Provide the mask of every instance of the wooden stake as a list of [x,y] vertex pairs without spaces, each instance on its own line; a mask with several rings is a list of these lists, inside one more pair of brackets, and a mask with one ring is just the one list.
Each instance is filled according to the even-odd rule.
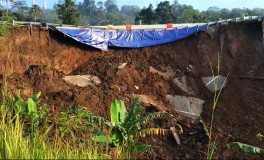
[[180,145],[181,144],[180,139],[178,135],[175,127],[170,127],[171,132],[172,130],[173,136],[177,144]]

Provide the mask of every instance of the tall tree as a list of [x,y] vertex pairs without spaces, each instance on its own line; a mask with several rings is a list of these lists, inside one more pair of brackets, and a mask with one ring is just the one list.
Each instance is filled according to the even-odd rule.
[[30,8],[30,12],[32,16],[33,17],[35,22],[36,22],[41,13],[41,8],[37,5],[32,5],[31,10]]
[[169,1],[163,1],[165,2],[160,2],[155,10],[158,22],[159,23],[163,24],[168,23],[172,23],[176,21],[176,18],[173,13],[173,8],[170,4]]
[[65,3],[63,4],[58,4],[58,8],[57,10],[58,18],[63,22],[61,23],[68,24],[78,24],[80,20],[80,14],[78,10],[76,5],[75,4],[72,0],[65,0]]
[[103,10],[104,8],[103,9],[104,3],[102,1],[98,1],[100,2],[96,2],[98,3],[96,4],[98,9]]
[[97,8],[94,0],[84,0],[83,3],[79,3],[79,6],[78,7],[82,14],[85,14],[89,16],[93,16],[94,14],[97,10]]
[[142,23],[145,24],[152,24],[156,23],[156,17],[155,13],[153,9],[153,5],[151,4],[147,7],[149,8],[145,8],[145,7],[142,9],[141,10],[137,16],[136,17],[135,21],[138,20],[142,20]]
[[221,9],[215,6],[211,6],[213,7],[209,7],[206,11],[205,14],[207,17],[209,21],[218,21],[221,17],[220,13]]
[[231,18],[235,18],[244,16],[243,15],[243,10],[239,8],[234,8],[231,10],[230,17]]
[[23,12],[27,11],[29,9],[27,5],[25,0],[17,0],[16,2],[15,0],[11,6],[12,6],[12,9],[16,10],[18,13],[23,14]]
[[181,4],[179,4],[178,0],[174,0],[174,1],[172,5],[172,12],[176,19],[176,21],[181,18],[182,18],[183,12],[183,8]]
[[117,5],[116,4],[116,0],[106,0],[106,2],[104,4],[107,12],[114,13],[120,12],[119,11],[119,9]]
[[125,5],[121,7],[121,13],[125,14],[123,15],[132,16],[136,16],[140,11],[140,7],[135,5]]
[[103,9],[103,3],[99,1],[97,6],[94,0],[84,0],[83,3],[79,3],[78,7],[82,14],[82,20],[83,20],[82,24],[89,25],[97,25],[101,24],[105,20],[105,16],[106,16]]
[[229,10],[230,9],[224,8],[219,11],[220,13],[220,18],[222,19],[226,19],[230,18],[230,15],[231,11]]
[[203,18],[204,20],[204,17],[201,17],[199,11],[200,10],[196,10],[192,7],[194,6],[188,5],[183,5],[183,19],[184,21],[182,22],[194,23],[199,21],[201,20],[198,20]]

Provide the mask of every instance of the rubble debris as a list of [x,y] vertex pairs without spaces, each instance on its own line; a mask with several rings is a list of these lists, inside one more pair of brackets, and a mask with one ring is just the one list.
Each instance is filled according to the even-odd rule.
[[184,76],[180,78],[177,78],[173,79],[173,81],[180,89],[189,94],[194,94],[194,90],[196,90],[196,86],[193,78]]
[[166,108],[163,104],[162,102],[155,100],[155,98],[152,98],[147,95],[141,95],[133,94],[130,96],[133,100],[134,99],[138,97],[140,97],[141,102],[149,105],[149,104],[155,107],[159,110],[162,111],[166,110]]
[[138,91],[139,89],[139,88],[136,84],[135,87]]
[[165,68],[168,70],[166,72],[162,72],[158,70],[157,70],[151,66],[150,68],[149,66],[149,72],[154,73],[160,74],[159,75],[164,77],[164,79],[168,80],[174,77],[176,74],[172,69],[173,68],[169,67]]
[[71,85],[76,85],[80,87],[84,87],[89,86],[99,85],[101,83],[101,79],[100,81],[99,77],[91,75],[76,75],[72,76],[66,76],[63,78],[62,79],[66,81],[68,83],[73,84]]
[[205,77],[202,78],[202,80],[205,85],[209,90],[210,92],[214,93],[216,91],[220,90],[226,86],[227,80],[226,80],[227,78],[220,75],[217,76]]
[[205,102],[204,100],[192,97],[178,96],[166,95],[166,98],[169,102],[171,106],[175,111],[184,116],[190,118],[194,119],[198,119],[199,118],[202,111],[203,105]]
[[117,67],[119,68],[117,69],[121,69],[125,68],[128,63],[123,63]]

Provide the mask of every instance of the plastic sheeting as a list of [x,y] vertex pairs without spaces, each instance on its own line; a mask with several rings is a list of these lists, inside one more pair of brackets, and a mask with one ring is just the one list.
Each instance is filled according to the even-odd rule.
[[137,30],[109,30],[89,28],[82,29],[78,28],[56,27],[59,31],[68,36],[80,42],[88,45],[102,50],[107,51],[109,46],[111,47],[134,48],[138,48],[158,45],[167,43],[179,40],[189,36],[195,34],[200,31],[206,30],[208,25],[204,24],[205,25],[199,25],[190,27],[174,28],[159,29],[143,30],[145,29]]

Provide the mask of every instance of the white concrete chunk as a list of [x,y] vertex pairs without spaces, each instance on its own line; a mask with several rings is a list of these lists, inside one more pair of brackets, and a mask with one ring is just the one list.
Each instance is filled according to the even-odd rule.
[[91,86],[95,85],[99,85],[101,83],[101,79],[100,81],[99,77],[90,75],[76,75],[72,76],[66,76],[63,78],[62,79],[66,81],[68,83],[73,84],[71,85],[76,85],[80,87]]
[[167,95],[166,97],[170,104],[173,109],[180,114],[186,117],[194,119],[198,119],[199,118],[201,113],[202,113],[203,105],[205,102],[204,100],[192,97],[178,96]]
[[225,87],[227,82],[226,77],[224,77],[220,75],[214,77],[213,76],[211,77],[203,77],[202,80],[206,87],[213,93],[216,91],[220,90],[222,90],[220,89]]

